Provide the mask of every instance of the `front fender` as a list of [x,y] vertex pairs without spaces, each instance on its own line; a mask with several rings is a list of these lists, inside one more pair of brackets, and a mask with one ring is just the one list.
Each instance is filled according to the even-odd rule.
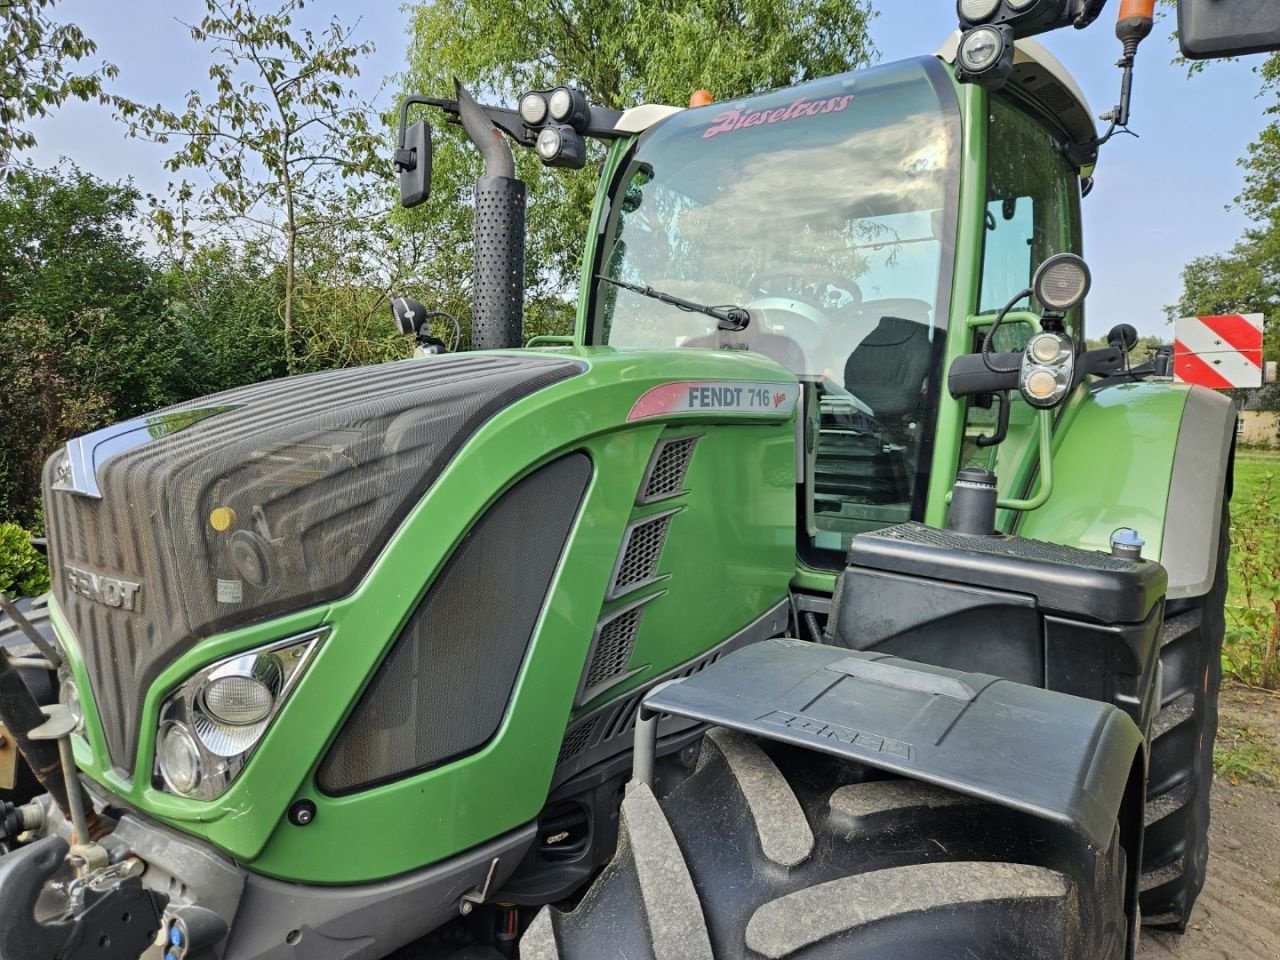
[[1232,453],[1235,411],[1229,398],[1205,388],[1169,383],[1139,382],[1114,384],[1081,392],[1064,412],[1055,431],[1053,458],[1054,491],[1047,504],[1022,516],[1015,531],[1022,536],[1087,549],[1109,551],[1111,534],[1120,527],[1136,528],[1146,541],[1145,556],[1159,561],[1169,572],[1168,598],[1194,597],[1207,593],[1215,577],[1223,503]]
[[1130,717],[1115,706],[998,678],[785,638],[750,645],[686,680],[660,688],[645,699],[646,712],[681,716],[834,755],[971,796],[1068,826],[1095,850],[1107,848],[1134,787],[1141,788],[1142,735]]

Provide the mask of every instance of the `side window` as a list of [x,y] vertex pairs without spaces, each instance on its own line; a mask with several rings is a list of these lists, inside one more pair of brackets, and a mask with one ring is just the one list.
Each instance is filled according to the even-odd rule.
[[[1080,252],[1080,202],[1077,172],[1063,155],[1053,135],[1032,116],[1008,101],[993,97],[990,116],[987,206],[983,264],[979,298],[980,313],[998,312],[1015,294],[1029,286],[1036,267],[1051,255],[1062,252]],[[1024,324],[1010,327],[1009,337],[1024,339],[1030,333]],[[1018,343],[999,343],[997,349],[1018,349]]]

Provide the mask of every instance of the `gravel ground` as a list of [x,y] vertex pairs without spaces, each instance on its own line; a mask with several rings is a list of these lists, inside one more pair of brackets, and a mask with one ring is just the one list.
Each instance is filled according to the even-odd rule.
[[[1218,776],[1212,792],[1211,851],[1207,882],[1185,936],[1148,932],[1143,938],[1137,956],[1143,960],[1162,960],[1168,956],[1186,960],[1280,960],[1280,790],[1270,775],[1262,774],[1254,780]],[[1280,698],[1238,689],[1224,691],[1221,714],[1223,724],[1247,727],[1280,753]]]

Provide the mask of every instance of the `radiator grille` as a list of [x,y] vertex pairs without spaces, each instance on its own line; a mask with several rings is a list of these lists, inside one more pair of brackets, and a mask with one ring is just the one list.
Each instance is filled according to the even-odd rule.
[[608,599],[614,599],[622,594],[654,580],[657,576],[657,569],[672,518],[677,511],[667,513],[634,522],[627,530],[617,569],[612,580],[608,595]]
[[420,772],[473,752],[488,742],[500,726],[593,468],[586,455],[573,454],[543,468],[518,483],[479,519],[425,594],[318,770],[318,784],[329,794],[347,793]]
[[636,642],[646,604],[663,595],[661,591],[621,610],[607,615],[598,625],[577,700],[578,706],[586,703],[603,691],[629,675],[628,667]]
[[638,503],[643,505],[676,496],[683,492],[683,484],[698,437],[683,437],[663,441],[656,447]]

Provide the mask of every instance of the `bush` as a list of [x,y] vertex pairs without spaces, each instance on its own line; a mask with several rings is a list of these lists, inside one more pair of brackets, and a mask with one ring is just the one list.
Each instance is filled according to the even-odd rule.
[[1280,523],[1278,519],[1280,496],[1274,489],[1274,474],[1268,472],[1251,498],[1234,506],[1230,565],[1232,602],[1227,607],[1228,623],[1223,658],[1223,669],[1249,685],[1269,689],[1280,688]]
[[43,557],[30,542],[31,534],[18,524],[0,521],[0,592],[12,598],[42,594],[50,589],[50,581],[47,565]]

